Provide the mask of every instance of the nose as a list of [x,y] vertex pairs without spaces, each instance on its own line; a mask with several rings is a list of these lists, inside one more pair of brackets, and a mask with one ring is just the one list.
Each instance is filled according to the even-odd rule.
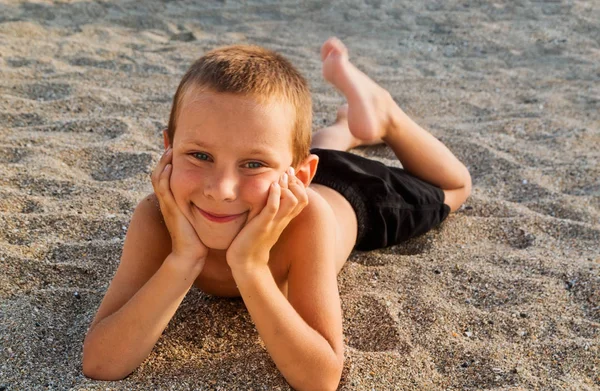
[[215,201],[234,201],[237,196],[237,181],[234,175],[225,173],[214,173],[214,174],[206,178],[205,179],[204,193],[205,197],[213,199]]

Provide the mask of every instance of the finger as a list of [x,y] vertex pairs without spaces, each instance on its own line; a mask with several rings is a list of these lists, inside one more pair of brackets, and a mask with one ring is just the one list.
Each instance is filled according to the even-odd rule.
[[298,201],[297,207],[304,208],[308,203],[308,195],[303,183],[300,180],[296,179],[289,183],[288,189],[292,192],[294,196]]
[[288,183],[288,187],[293,184],[297,184],[303,186],[305,186],[304,185],[300,179],[296,176],[295,171],[293,167],[290,167],[288,170],[289,178]]
[[293,215],[295,209],[298,204],[298,200],[290,189],[281,189],[281,198],[279,210],[276,218],[280,220]]
[[289,176],[287,173],[285,173],[281,175],[279,182],[279,184],[282,189],[286,189],[288,188]]
[[308,197],[304,183],[300,179],[295,176],[295,171],[293,167],[290,167],[289,172],[290,170],[290,178],[289,182],[288,187],[294,194],[298,200],[300,206],[304,207],[308,202]]
[[153,184],[154,186],[154,182],[158,182],[159,178],[163,171],[165,166],[172,161],[172,149],[170,146],[163,154],[160,159],[151,176]]
[[159,193],[165,200],[169,200],[172,196],[170,188],[170,177],[172,170],[172,164],[168,163],[170,164],[166,164],[159,178],[158,187]]
[[167,164],[163,170],[160,176],[157,185],[156,192],[158,200],[161,205],[161,209],[165,213],[171,214],[174,209],[174,205],[175,201],[170,189],[170,177],[172,169],[172,164]]
[[158,195],[160,188],[160,179],[164,172],[164,170],[169,161],[168,156],[169,152],[165,150],[165,153],[161,157],[157,165],[154,169],[151,175],[152,185],[156,194]]
[[280,200],[282,189],[278,182],[274,182],[271,186],[267,203],[261,214],[265,213],[265,219],[272,220],[276,215],[280,207]]

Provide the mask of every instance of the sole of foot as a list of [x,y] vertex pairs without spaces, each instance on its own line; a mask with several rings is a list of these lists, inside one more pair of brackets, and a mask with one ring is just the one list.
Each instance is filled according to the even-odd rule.
[[347,114],[349,129],[353,136],[360,140],[363,145],[379,144],[386,135],[391,122],[391,111],[395,103],[390,94],[352,64],[349,60],[348,51],[344,44],[337,38],[330,38],[323,45],[321,49],[321,56],[323,63],[323,77],[344,95],[348,103]]
[[354,148],[360,146],[364,146],[375,145],[385,143],[381,138],[376,138],[368,141],[362,140],[354,136],[349,129],[348,120],[348,104],[344,104],[338,108],[336,120],[336,125],[343,126],[347,132],[349,132],[352,139],[351,146],[350,148]]

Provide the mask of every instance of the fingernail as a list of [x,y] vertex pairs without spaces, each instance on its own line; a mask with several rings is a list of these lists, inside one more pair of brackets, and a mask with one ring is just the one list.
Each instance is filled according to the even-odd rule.
[[282,177],[283,183],[286,184],[288,183],[288,175],[284,173]]
[[290,174],[291,176],[295,176],[295,171],[293,167],[291,167],[289,168]]

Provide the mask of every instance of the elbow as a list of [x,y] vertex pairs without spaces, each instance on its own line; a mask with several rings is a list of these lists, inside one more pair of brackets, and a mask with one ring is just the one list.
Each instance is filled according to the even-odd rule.
[[315,376],[306,376],[303,381],[300,381],[295,384],[290,383],[293,389],[298,390],[314,391],[313,390],[333,391],[337,390],[340,382],[343,368],[343,359],[341,360],[337,360],[329,366],[327,370],[321,370],[319,374]]
[[326,381],[324,381],[320,388],[314,388],[316,389],[329,390],[334,391],[338,389],[341,378],[341,376],[343,368],[343,364],[338,367],[335,370],[328,378]]
[[85,376],[91,379],[107,381],[121,380],[128,376],[133,371],[123,371],[122,368],[114,368],[107,364],[108,360],[100,360],[96,357],[100,356],[94,353],[89,345],[84,343],[82,365],[82,371]]
[[130,374],[122,371],[116,371],[103,365],[100,363],[96,363],[83,359],[83,374],[90,379],[106,381],[122,380]]
[[467,168],[465,166],[465,182],[464,187],[465,191],[464,193],[465,197],[464,201],[466,201],[471,194],[472,188],[472,180],[469,172]]
[[455,212],[466,202],[468,198],[471,194],[472,186],[471,177],[468,171],[465,166],[460,182],[455,188],[443,190],[444,194],[444,203],[450,207],[451,212]]
[[471,194],[472,188],[472,182],[470,174],[466,167],[464,167],[464,170],[462,183],[462,187],[456,190],[457,194],[456,193],[458,204],[456,208],[457,209],[466,202]]
[[342,363],[331,369],[327,375],[322,378],[320,382],[313,388],[309,388],[312,390],[329,390],[333,391],[337,390],[340,382],[343,368],[343,363]]

